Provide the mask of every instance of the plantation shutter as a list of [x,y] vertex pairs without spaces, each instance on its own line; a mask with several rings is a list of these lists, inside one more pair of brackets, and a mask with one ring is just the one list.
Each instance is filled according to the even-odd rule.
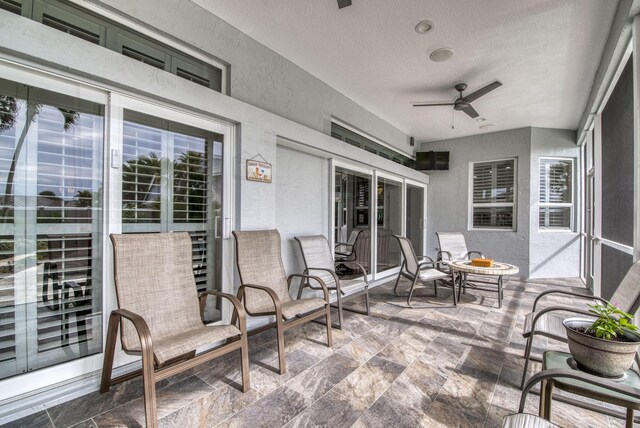
[[513,189],[514,183],[514,160],[474,164],[473,173],[473,200],[474,204],[485,203],[512,203],[514,195]]
[[122,181],[123,185],[122,198],[122,223],[161,223],[161,205],[162,143],[162,133],[161,129],[129,121],[125,121],[123,129],[123,166]]
[[566,229],[571,227],[572,203],[572,161],[567,159],[540,159],[540,183],[539,187],[540,197],[540,201],[539,226],[543,228],[562,228]]

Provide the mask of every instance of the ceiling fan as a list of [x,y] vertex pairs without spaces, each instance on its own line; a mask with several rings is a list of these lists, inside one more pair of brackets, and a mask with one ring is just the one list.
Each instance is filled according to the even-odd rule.
[[470,103],[491,91],[501,86],[503,84],[499,81],[495,81],[487,85],[468,95],[462,96],[467,87],[467,83],[460,83],[455,85],[455,89],[459,92],[459,96],[453,103],[414,103],[413,107],[445,106],[453,106],[454,110],[458,111],[462,111],[472,118],[478,117],[479,115]]

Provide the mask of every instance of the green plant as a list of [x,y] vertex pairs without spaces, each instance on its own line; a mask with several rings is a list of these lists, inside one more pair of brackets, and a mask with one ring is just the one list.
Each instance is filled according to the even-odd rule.
[[633,319],[632,315],[622,311],[610,303],[604,304],[597,303],[592,305],[588,304],[590,312],[598,316],[598,318],[592,325],[590,330],[596,337],[608,340],[614,339],[623,335],[625,331],[636,331],[637,327],[633,323]]

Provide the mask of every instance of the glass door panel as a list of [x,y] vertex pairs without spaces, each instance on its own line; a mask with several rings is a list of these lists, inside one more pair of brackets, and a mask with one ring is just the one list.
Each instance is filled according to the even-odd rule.
[[[136,112],[125,110],[123,128],[122,227],[123,233],[186,231],[191,235],[193,250],[193,269],[198,291],[211,290],[222,291],[222,237],[221,233],[223,174],[223,157],[224,135]],[[221,307],[219,302],[217,307],[208,307],[206,313],[207,322],[217,322],[222,318]]]
[[0,379],[98,353],[102,351],[102,221],[104,106],[95,103],[0,79]]
[[377,255],[377,272],[379,273],[399,267],[402,262],[400,248],[398,242],[392,235],[402,235],[402,183],[380,177],[377,184],[377,247],[376,251]]
[[335,188],[334,199],[335,209],[334,230],[336,266],[336,272],[343,278],[362,276],[355,263],[359,264],[366,270],[367,274],[371,273],[371,226],[370,222],[371,216],[370,210],[371,204],[371,175],[351,171],[336,166],[335,173]]
[[423,187],[407,184],[406,213],[406,237],[412,242],[416,255],[420,256],[425,254],[424,247],[424,237],[425,233],[424,228],[424,217],[424,204],[425,200],[424,195],[425,191]]

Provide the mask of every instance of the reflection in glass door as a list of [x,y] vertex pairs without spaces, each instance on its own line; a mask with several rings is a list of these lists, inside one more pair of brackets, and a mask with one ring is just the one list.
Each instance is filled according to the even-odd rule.
[[402,261],[401,254],[398,242],[392,235],[402,235],[402,183],[380,177],[377,184],[377,236],[376,234],[377,274],[400,266]]
[[[198,291],[211,290],[222,290],[222,239],[221,235],[223,170],[223,153],[224,135],[132,111],[125,109],[123,126],[122,227],[123,233],[186,231],[191,235],[193,250],[193,268]],[[219,299],[216,308],[207,307],[206,318],[210,323],[223,318]]]
[[336,167],[335,172],[335,191],[334,195],[335,212],[334,231],[336,267],[336,272],[343,278],[362,276],[358,269],[357,263],[366,270],[367,274],[371,273],[371,239],[370,234],[371,176]]
[[406,213],[406,237],[412,242],[416,255],[424,255],[424,237],[425,233],[424,228],[425,223],[424,220],[424,188],[422,187],[407,184]]
[[0,379],[99,353],[102,349],[102,179],[104,106],[80,99],[0,79]]

